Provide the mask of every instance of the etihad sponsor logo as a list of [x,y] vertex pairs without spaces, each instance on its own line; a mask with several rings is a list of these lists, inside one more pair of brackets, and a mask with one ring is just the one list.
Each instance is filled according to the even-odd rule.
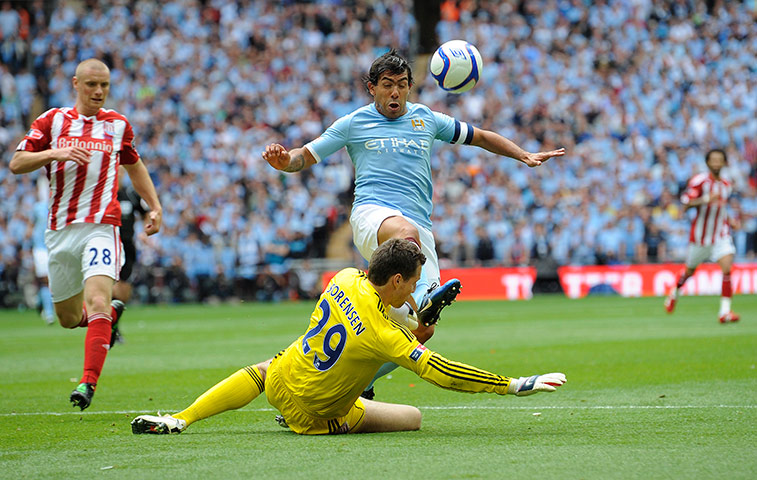
[[93,151],[98,151],[108,153],[113,153],[113,142],[108,139],[94,139],[86,137],[60,137],[57,142],[57,148],[78,147]]
[[364,145],[367,150],[373,150],[402,149],[429,150],[430,146],[429,142],[424,139],[410,139],[393,137],[391,138],[384,138],[374,139],[366,141]]

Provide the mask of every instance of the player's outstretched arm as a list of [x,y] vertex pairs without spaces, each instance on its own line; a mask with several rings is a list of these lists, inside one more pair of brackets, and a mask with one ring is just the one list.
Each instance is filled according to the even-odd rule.
[[494,132],[474,127],[474,132],[471,144],[479,147],[498,155],[506,156],[520,161],[530,167],[535,167],[541,165],[552,157],[564,156],[565,152],[564,148],[550,151],[533,153],[527,152],[510,140]]
[[558,387],[562,385],[566,382],[566,376],[562,373],[548,373],[550,374],[536,375],[528,377],[513,378],[508,387],[508,394],[513,394],[517,396],[525,396],[540,392],[553,392]]
[[262,158],[266,160],[272,167],[278,170],[288,172],[297,172],[316,164],[316,159],[309,150],[303,147],[294,149],[287,151],[281,144],[270,144],[266,146],[265,150],[262,154]]
[[[519,396],[525,396],[540,392],[551,392],[566,382],[566,376],[561,373],[553,373],[542,375],[535,375],[528,377],[513,378],[496,374],[464,363],[449,360],[435,352],[429,351],[428,361],[422,365],[400,359],[399,363],[414,371],[423,379],[442,388],[463,392],[476,393],[488,392],[503,395],[509,394]],[[425,350],[425,347],[420,346],[415,349],[419,351]]]

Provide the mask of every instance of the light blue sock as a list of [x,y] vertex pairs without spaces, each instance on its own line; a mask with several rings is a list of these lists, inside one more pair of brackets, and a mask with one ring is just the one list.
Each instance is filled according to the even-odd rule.
[[424,265],[421,270],[421,275],[419,280],[416,285],[416,288],[412,295],[415,301],[419,308],[422,299],[428,290],[430,283],[428,279],[427,271],[427,267]]
[[39,294],[45,316],[47,318],[54,318],[55,315],[50,291],[48,286],[44,285],[39,288]]
[[399,366],[396,364],[391,362],[387,362],[381,366],[372,380],[369,385],[365,390],[371,389],[374,385],[375,381],[381,377],[386,375],[390,373],[395,370]]

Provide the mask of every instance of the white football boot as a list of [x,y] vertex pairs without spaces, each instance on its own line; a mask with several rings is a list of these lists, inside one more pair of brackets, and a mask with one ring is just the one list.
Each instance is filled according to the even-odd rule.
[[133,434],[179,434],[188,426],[184,420],[175,418],[169,415],[159,415],[156,416],[152,415],[141,415],[137,417],[131,422],[132,430]]

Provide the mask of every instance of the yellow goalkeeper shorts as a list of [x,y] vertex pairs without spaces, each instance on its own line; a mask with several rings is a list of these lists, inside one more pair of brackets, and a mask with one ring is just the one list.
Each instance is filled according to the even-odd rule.
[[313,416],[303,411],[296,402],[292,394],[285,384],[279,367],[280,363],[276,357],[269,367],[266,375],[265,386],[265,391],[268,402],[280,412],[290,429],[296,433],[306,435],[338,434],[354,432],[362,423],[365,417],[365,406],[359,397],[346,416],[328,419]]

